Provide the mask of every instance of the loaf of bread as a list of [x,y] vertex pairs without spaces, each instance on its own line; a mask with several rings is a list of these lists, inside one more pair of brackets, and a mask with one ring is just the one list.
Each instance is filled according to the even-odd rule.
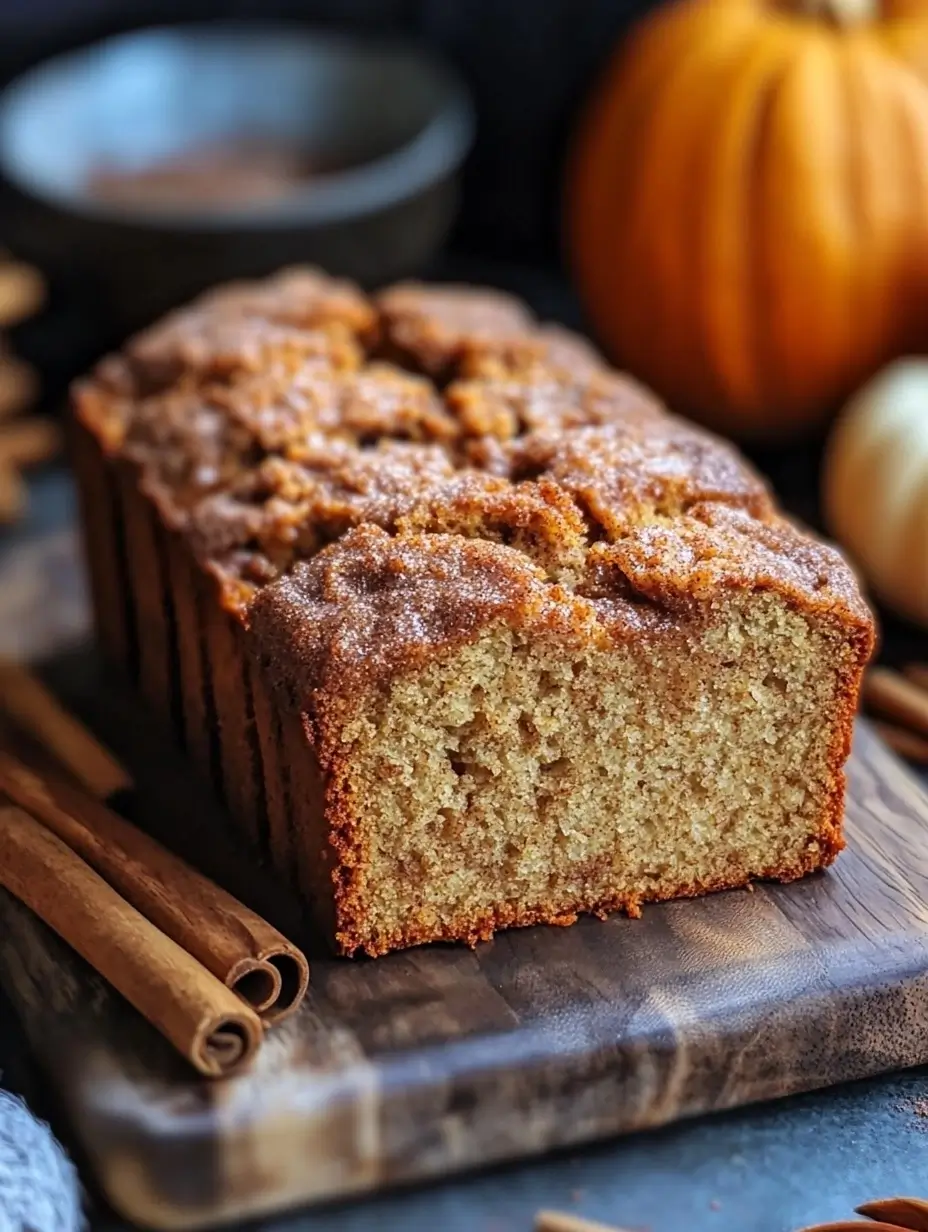
[[375,954],[436,939],[475,942],[506,926],[573,922],[579,913],[639,912],[642,902],[801,876],[830,864],[842,847],[844,776],[861,673],[873,645],[873,623],[843,559],[784,520],[764,484],[732,447],[666,412],[644,389],[606,367],[582,339],[537,323],[517,300],[476,289],[398,285],[373,299],[313,271],[294,270],[264,282],[220,288],[136,338],[75,388],[75,449],[99,637],[213,780],[255,848],[306,896],[338,952]]

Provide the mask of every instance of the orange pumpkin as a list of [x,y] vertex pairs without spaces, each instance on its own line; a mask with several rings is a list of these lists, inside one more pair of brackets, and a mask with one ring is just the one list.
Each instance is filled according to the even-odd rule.
[[678,0],[648,17],[619,51],[583,119],[568,182],[568,237],[579,289],[603,345],[623,365],[654,387],[674,406],[738,436],[784,435],[820,422],[859,383],[891,358],[928,344],[928,0]]

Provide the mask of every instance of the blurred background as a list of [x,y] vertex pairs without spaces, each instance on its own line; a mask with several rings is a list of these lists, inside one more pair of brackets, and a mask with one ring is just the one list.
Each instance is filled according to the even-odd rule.
[[[673,409],[739,441],[769,476],[789,509],[839,539],[879,599],[918,630],[928,626],[928,129],[928,2],[921,0],[463,0],[133,0],[0,0],[0,507],[0,525],[13,522],[28,503],[22,473],[48,460],[68,383],[127,335],[208,286],[306,261],[373,287],[408,276],[496,285],[524,297],[539,315],[590,332],[612,361],[655,389]],[[35,409],[52,419],[24,423],[17,417]]]
[[[564,0],[539,5],[528,0],[292,0],[288,3],[153,0],[2,0],[0,7],[0,83],[5,84],[42,60],[128,30],[177,22],[284,21],[303,24],[315,31],[328,30],[435,51],[458,75],[472,101],[476,123],[473,148],[463,170],[460,208],[447,242],[448,261],[421,262],[421,272],[493,278],[496,263],[551,271],[561,261],[560,210],[563,164],[578,105],[616,40],[645,5],[641,0]],[[53,401],[65,383],[104,347],[118,341],[122,321],[86,272],[82,254],[72,248],[73,268],[58,260],[51,274],[50,312],[20,327],[17,340],[21,352],[41,359],[46,393]],[[34,209],[17,200],[7,184],[0,200],[0,236],[10,236],[18,255],[40,256]],[[145,294],[141,271],[136,284],[140,303]],[[538,282],[525,274],[530,293]],[[510,281],[521,282],[519,272],[509,272]]]
[[549,261],[557,258],[559,238],[558,203],[563,155],[578,104],[594,74],[631,20],[650,6],[643,0],[552,0],[541,5],[530,0],[263,0],[131,0],[4,0],[0,7],[0,81],[5,83],[41,59],[129,29],[167,23],[221,20],[288,21],[363,35],[406,39],[435,51],[457,69],[473,96],[478,118],[477,141],[467,168],[464,204],[453,242],[461,250],[534,261]]

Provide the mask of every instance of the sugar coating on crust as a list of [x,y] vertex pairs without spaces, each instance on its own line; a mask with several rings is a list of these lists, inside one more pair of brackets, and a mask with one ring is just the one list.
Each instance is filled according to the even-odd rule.
[[789,578],[790,597],[819,611],[826,599],[816,581],[817,560],[844,597],[858,593],[850,572],[822,546],[781,527],[767,487],[730,445],[669,414],[644,388],[606,367],[589,344],[557,326],[538,325],[520,300],[475,288],[399,284],[369,301],[350,284],[298,268],[263,281],[219,287],[136,337],[76,389],[77,412],[111,451],[132,462],[166,522],[186,533],[205,567],[219,579],[223,604],[242,617],[256,592],[356,527],[376,526],[394,535],[436,533],[488,540],[528,559],[550,581],[601,594],[612,577],[617,599],[627,594],[629,569],[643,580],[641,527],[647,524],[650,568],[637,593],[660,606],[697,591],[711,572],[699,559],[691,511],[700,504],[741,510],[742,521],[727,533],[726,550],[731,575]]
[[536,321],[517,299],[471,288],[400,285],[371,299],[314,271],[288,271],[273,280],[218,289],[137,337],[75,389],[75,411],[106,453],[132,469],[166,525],[179,532],[217,588],[218,600],[242,625],[282,713],[290,713],[326,775],[324,804],[303,803],[301,850],[325,854],[299,865],[307,893],[333,902],[339,946],[373,953],[440,937],[478,939],[507,924],[571,921],[579,910],[637,910],[641,901],[745,883],[756,876],[792,877],[829,863],[840,849],[843,774],[860,674],[873,643],[873,622],[845,561],[781,517],[764,482],[730,445],[668,413],[644,388],[608,368],[584,340]]
[[293,691],[299,708],[313,707],[317,698],[343,699],[352,708],[370,688],[430,661],[439,652],[472,639],[483,628],[497,620],[509,620],[528,632],[580,642],[596,634],[593,604],[547,584],[544,574],[521,554],[484,540],[444,534],[392,536],[377,528],[363,525],[347,534],[333,551],[324,552],[282,579],[264,604],[258,596],[258,647],[272,675],[275,664],[286,665],[281,677],[282,688]]
[[[620,538],[592,543],[564,584],[530,559],[541,552],[503,549],[481,537],[465,540],[466,520],[450,521],[457,534],[392,534],[362,525],[255,596],[249,615],[253,640],[272,675],[277,663],[294,707],[318,715],[335,703],[343,710],[358,706],[395,676],[413,672],[441,650],[452,651],[498,618],[517,628],[556,631],[565,643],[607,646],[703,619],[700,611],[729,593],[773,592],[846,634],[864,660],[872,644],[871,619],[846,565],[835,550],[800,535],[782,519],[760,524],[745,511],[703,502],[675,521],[628,525]],[[482,524],[492,506],[492,496],[483,494],[476,519]],[[567,528],[556,523],[557,559],[562,560]]]
[[257,282],[242,281],[225,284],[201,295],[194,306],[213,315],[250,317],[311,330],[339,325],[355,338],[375,341],[379,319],[372,305],[351,282],[334,278],[306,266],[280,270],[276,275]]
[[438,286],[410,282],[398,284],[379,294],[375,301],[380,319],[381,335],[386,352],[439,380],[451,374],[465,355],[469,357],[468,368],[487,348],[495,349],[501,340],[527,338],[533,327],[531,315],[524,304],[511,295],[462,285]]
[[287,270],[264,282],[231,284],[209,292],[131,339],[123,352],[124,382],[137,394],[146,394],[176,385],[234,378],[238,373],[278,371],[293,372],[305,361],[321,361],[335,368],[354,367],[360,362],[359,344],[374,337],[377,315],[354,287],[309,270]]
[[644,426],[668,418],[659,404],[639,387],[620,375],[597,370],[571,375],[547,367],[520,374],[452,382],[445,390],[445,401],[468,442],[465,447],[468,458],[482,465],[480,446],[487,442],[505,442],[531,432],[553,435],[583,426],[616,423]]
[[774,518],[759,521],[743,509],[701,501],[670,525],[649,524],[610,544],[595,544],[591,555],[599,561],[617,564],[639,593],[669,607],[709,601],[731,589],[775,592],[816,616],[830,616],[852,631],[869,631],[872,620],[850,570],[836,549],[798,533],[786,520]]

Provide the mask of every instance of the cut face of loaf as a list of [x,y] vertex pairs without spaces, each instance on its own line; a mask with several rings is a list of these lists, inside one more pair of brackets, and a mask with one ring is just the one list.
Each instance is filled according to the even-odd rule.
[[136,338],[75,389],[75,452],[99,638],[213,781],[246,837],[310,900],[336,949],[375,953],[436,938],[475,940],[506,924],[571,920],[579,911],[636,910],[642,901],[744,884],[753,877],[792,878],[830,863],[842,845],[843,774],[860,677],[873,642],[872,620],[841,557],[786,524],[762,481],[730,445],[671,415],[637,384],[610,370],[582,339],[534,321],[525,306],[505,295],[471,288],[394,287],[372,299],[315,271],[290,270],[264,282],[217,289]]
[[[843,774],[857,674],[869,646],[869,624],[831,584],[843,576],[839,561],[825,549],[812,550],[782,523],[754,542],[749,519],[707,506],[685,524],[632,535],[610,562],[630,579],[629,599],[586,598],[559,587],[497,545],[442,536],[397,539],[361,530],[261,593],[251,613],[254,643],[277,705],[297,716],[304,743],[289,754],[315,766],[308,782],[324,789],[324,803],[293,792],[290,805],[298,846],[315,854],[304,865],[304,890],[324,906],[341,950],[375,953],[434,939],[483,939],[502,926],[572,922],[578,912],[638,911],[640,902],[747,884],[752,878],[793,879],[831,862],[842,847]],[[822,597],[817,605],[804,601],[809,588]]]

